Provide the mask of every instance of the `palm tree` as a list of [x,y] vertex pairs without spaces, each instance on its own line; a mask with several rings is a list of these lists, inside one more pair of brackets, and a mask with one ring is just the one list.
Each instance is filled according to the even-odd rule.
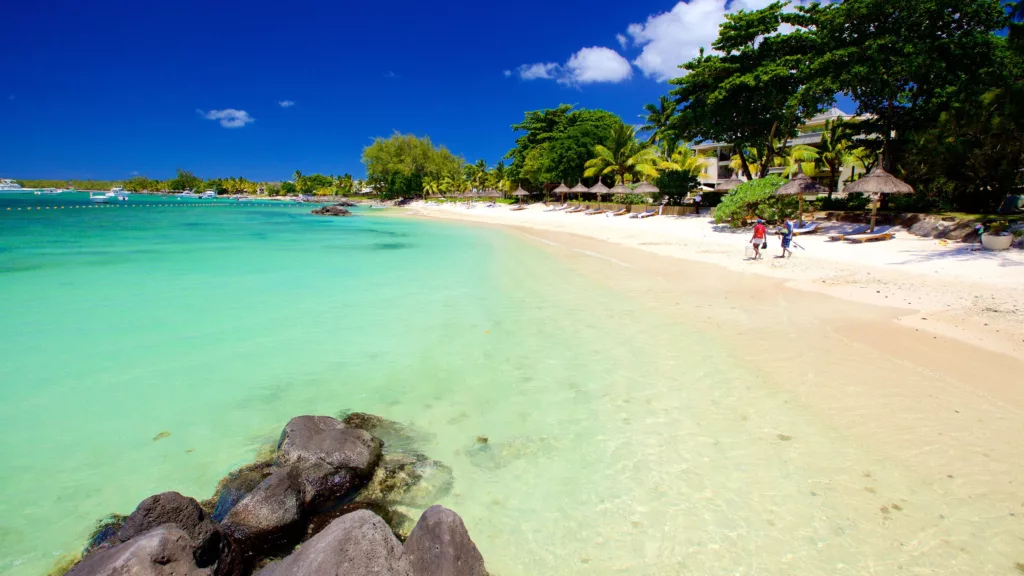
[[809,176],[813,176],[816,171],[816,160],[820,159],[820,154],[818,150],[811,146],[803,144],[798,144],[787,148],[779,149],[779,155],[776,161],[777,165],[781,165],[785,166],[782,176],[791,176],[799,165],[803,172]]
[[844,165],[856,161],[853,149],[853,132],[842,118],[838,118],[826,122],[819,147],[819,159],[825,166],[829,173],[829,199],[838,186],[838,178]]
[[663,142],[659,149],[660,155],[659,161],[657,166],[659,170],[668,171],[679,171],[696,178],[704,172],[704,164],[699,157],[698,158],[688,146],[680,146],[680,141],[674,139],[670,139]]
[[439,193],[440,189],[440,181],[436,178],[431,176],[427,176],[422,179],[422,184],[424,196],[431,195],[435,195]]
[[670,126],[671,119],[676,109],[676,103],[667,96],[663,95],[659,97],[657,105],[653,104],[647,104],[643,107],[647,113],[646,117],[641,116],[645,121],[645,125],[640,128],[640,132],[650,132],[652,141],[657,142],[661,142],[669,138]]
[[635,182],[639,178],[654,177],[658,175],[657,169],[658,159],[655,147],[648,143],[637,142],[634,128],[621,123],[614,128],[606,145],[594,145],[595,157],[586,162],[584,176],[588,177],[614,175],[618,182],[624,183],[627,175]]
[[499,161],[490,174],[491,184],[498,190],[504,193],[508,191],[509,183],[507,176],[507,170],[503,161]]
[[[753,175],[757,173],[759,169],[761,154],[759,150],[755,148],[745,148],[743,151],[743,157],[746,161],[748,172]],[[729,169],[735,174],[740,174],[745,172],[743,168],[743,161],[738,153],[730,157]]]

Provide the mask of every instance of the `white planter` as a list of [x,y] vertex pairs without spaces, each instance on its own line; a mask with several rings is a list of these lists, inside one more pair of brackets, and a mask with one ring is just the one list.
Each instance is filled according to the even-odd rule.
[[1005,233],[996,234],[982,233],[982,244],[985,249],[994,251],[1007,250],[1013,242],[1014,238],[1012,234],[1004,232]]

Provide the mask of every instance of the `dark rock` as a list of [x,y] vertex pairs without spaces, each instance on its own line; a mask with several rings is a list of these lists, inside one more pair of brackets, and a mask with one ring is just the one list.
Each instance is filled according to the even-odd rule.
[[366,483],[366,479],[351,468],[335,468],[323,463],[316,463],[298,467],[298,478],[303,506],[310,511],[316,513],[322,510],[332,508]]
[[222,522],[234,506],[274,472],[273,462],[264,461],[251,464],[234,471],[220,481],[212,499],[214,503],[212,507],[211,516],[215,522]]
[[353,214],[340,203],[338,204],[326,206],[312,210],[312,214],[316,215],[337,216],[350,216]]
[[222,524],[223,529],[236,540],[249,560],[275,555],[295,545],[303,537],[302,509],[303,501],[298,472],[289,466],[276,471],[239,502],[227,515]]
[[256,574],[263,576],[359,575],[398,576],[412,576],[412,572],[401,543],[396,538],[382,518],[366,510],[360,510],[340,517],[290,555],[279,562],[275,562],[265,567]]
[[453,511],[436,504],[427,509],[422,515],[404,545],[414,576],[487,576],[483,557],[470,537],[460,516]]
[[382,518],[399,540],[403,541],[407,538],[414,526],[414,521],[407,515],[378,502],[362,501],[357,501],[345,504],[326,513],[318,515],[312,518],[307,528],[306,539],[312,538],[339,517],[361,510],[367,510]]
[[426,507],[449,494],[454,484],[452,469],[440,461],[432,460],[421,454],[386,454],[382,459],[369,483],[359,493],[355,500],[378,502],[388,505],[402,505],[418,508]]
[[319,464],[325,464],[333,468],[350,468],[358,475],[367,479],[371,476],[381,456],[381,441],[365,431],[346,427],[338,420],[325,416],[301,416],[292,419],[284,428],[278,445],[277,464],[281,466],[297,465],[301,467]]
[[200,568],[211,568],[214,574],[233,574],[240,571],[240,556],[233,542],[221,531],[220,527],[207,516],[197,501],[176,492],[166,492],[149,497],[142,501],[133,513],[126,518],[115,538],[122,543],[127,542],[157,527],[169,524],[173,525],[187,534],[194,546],[196,566]]
[[90,535],[89,540],[82,554],[87,555],[96,551],[102,548],[106,548],[118,544],[117,535],[121,529],[127,516],[118,514],[112,514],[97,522],[96,526]]
[[68,572],[68,576],[211,576],[214,572],[209,568],[200,568],[195,565],[196,546],[186,532],[176,526],[164,525],[136,536],[129,541],[95,553],[86,557]]
[[415,452],[419,450],[421,445],[432,440],[429,434],[412,428],[404,424],[383,418],[375,415],[359,412],[343,412],[340,416],[345,427],[363,430],[382,440],[384,453],[405,452]]
[[336,203],[336,205],[344,207],[354,207],[358,205],[354,202],[346,199],[343,199]]

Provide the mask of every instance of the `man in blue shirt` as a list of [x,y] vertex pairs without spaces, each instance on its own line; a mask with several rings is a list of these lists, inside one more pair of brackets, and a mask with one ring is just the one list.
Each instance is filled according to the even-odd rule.
[[790,219],[786,219],[783,228],[778,232],[781,237],[782,254],[776,258],[785,258],[791,255],[790,245],[794,234],[794,224]]

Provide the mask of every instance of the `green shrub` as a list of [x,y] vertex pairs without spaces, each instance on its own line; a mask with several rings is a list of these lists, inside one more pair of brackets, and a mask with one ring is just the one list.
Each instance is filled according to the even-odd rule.
[[650,199],[646,196],[641,194],[637,194],[618,194],[613,197],[615,203],[630,205],[639,205],[650,204]]
[[775,196],[775,191],[786,183],[786,179],[776,175],[769,176],[743,183],[723,197],[715,212],[715,223],[727,222],[732,227],[740,227],[748,220],[759,217],[771,223],[778,222],[785,218],[796,214],[798,207],[798,199],[794,196]]

